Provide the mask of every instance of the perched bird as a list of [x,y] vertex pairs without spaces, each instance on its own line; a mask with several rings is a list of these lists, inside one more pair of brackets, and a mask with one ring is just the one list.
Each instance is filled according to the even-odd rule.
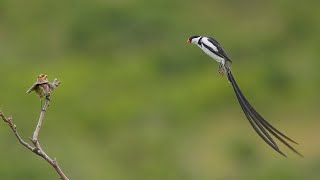
[[282,133],[265,120],[251,105],[245,97],[239,88],[232,74],[230,67],[231,62],[232,62],[223,49],[218,41],[211,37],[199,36],[193,36],[188,38],[187,42],[189,43],[195,44],[199,47],[208,55],[219,63],[219,73],[223,75],[226,71],[229,82],[231,83],[237,98],[244,113],[246,117],[249,121],[251,125],[260,137],[270,146],[276,151],[282,155],[286,157],[286,156],[280,149],[276,143],[270,135],[271,134],[294,152],[302,157],[304,156],[291,146],[287,141],[297,144],[299,144]]
[[44,97],[48,98],[51,94],[52,90],[50,87],[50,84],[47,78],[47,75],[43,74],[41,74],[37,77],[37,81],[28,89],[26,93],[31,93],[29,92],[35,91],[39,96],[41,100]]

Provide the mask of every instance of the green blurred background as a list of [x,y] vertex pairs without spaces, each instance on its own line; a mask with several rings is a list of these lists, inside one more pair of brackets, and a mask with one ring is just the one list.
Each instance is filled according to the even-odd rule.
[[[280,1],[226,0],[222,1],[152,0],[93,0],[89,1],[79,0],[31,1],[0,0],[0,109],[7,115],[12,115],[22,136],[26,139],[32,135],[40,110],[40,102],[35,94],[25,94],[26,90],[33,84],[40,73],[47,73],[50,80],[57,78],[63,82],[55,91],[40,134],[40,142],[49,155],[57,158],[60,165],[70,179],[78,180],[99,179],[126,180],[210,180],[214,179],[225,180],[234,179],[253,180],[260,179],[291,180],[306,179],[311,180],[320,178],[320,134],[319,109],[320,73],[318,69],[320,62],[320,1]],[[280,145],[289,158],[284,158],[270,148],[254,131],[242,113],[230,84],[217,71],[218,65],[198,48],[187,44],[186,39],[192,35],[203,35],[212,36],[219,40],[233,61],[233,72],[243,92],[260,113],[276,127],[300,143],[297,147],[306,157],[301,159],[285,147]],[[57,174],[44,160],[29,152],[19,144],[5,123],[0,122],[0,180],[29,180],[58,179]]]

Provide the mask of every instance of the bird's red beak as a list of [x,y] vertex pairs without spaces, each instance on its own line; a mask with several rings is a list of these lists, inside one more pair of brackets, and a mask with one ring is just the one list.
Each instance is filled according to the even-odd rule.
[[190,39],[188,39],[187,42],[189,45],[191,43]]

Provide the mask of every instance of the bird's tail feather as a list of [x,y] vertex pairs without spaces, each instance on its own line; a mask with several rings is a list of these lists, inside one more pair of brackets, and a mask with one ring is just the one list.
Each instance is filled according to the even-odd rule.
[[286,157],[286,156],[279,148],[276,143],[273,139],[269,134],[270,133],[280,141],[294,152],[300,156],[302,157],[304,156],[300,153],[284,140],[285,139],[294,143],[299,144],[297,143],[285,135],[275,128],[262,117],[251,105],[242,93],[237,84],[232,74],[230,67],[226,64],[225,63],[225,67],[227,74],[227,76],[229,81],[232,85],[240,105],[245,115],[254,129],[263,140],[270,146],[275,150],[282,155]]

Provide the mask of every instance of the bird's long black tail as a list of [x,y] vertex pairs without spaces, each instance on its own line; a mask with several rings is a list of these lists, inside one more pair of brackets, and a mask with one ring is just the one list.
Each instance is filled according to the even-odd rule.
[[282,155],[286,157],[286,156],[280,149],[276,143],[273,139],[269,134],[270,133],[280,141],[294,152],[300,156],[302,157],[304,156],[300,153],[289,144],[286,140],[287,140],[296,144],[298,144],[275,128],[264,119],[250,104],[242,93],[237,84],[232,74],[230,67],[226,64],[225,67],[227,74],[228,79],[231,83],[233,87],[235,93],[242,109],[245,115],[254,129],[261,138],[270,146],[275,150]]

